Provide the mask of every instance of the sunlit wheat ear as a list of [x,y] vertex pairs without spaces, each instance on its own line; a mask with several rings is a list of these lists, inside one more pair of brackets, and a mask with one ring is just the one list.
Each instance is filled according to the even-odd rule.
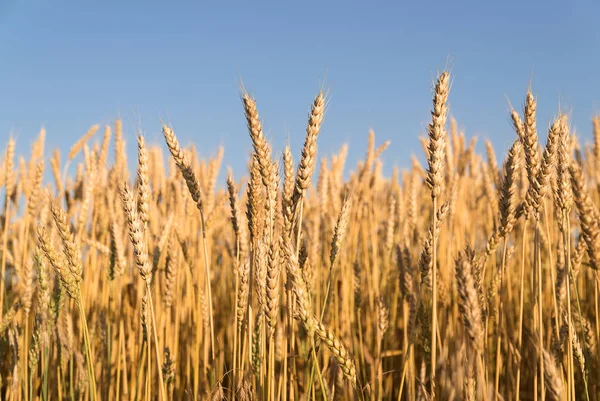
[[237,239],[239,239],[241,232],[240,228],[241,222],[241,217],[239,208],[237,204],[237,189],[231,170],[228,171],[227,181],[228,197],[230,206],[232,227],[233,227],[234,233]]
[[61,175],[60,168],[60,151],[57,149],[55,149],[52,158],[50,159],[50,163],[53,177],[55,184],[56,192],[60,194],[62,191],[62,183],[60,175]]
[[27,212],[30,219],[34,219],[37,213],[39,202],[39,197],[41,190],[41,186],[43,177],[44,169],[44,161],[42,160],[37,164],[33,183],[30,188],[30,192],[27,199]]
[[444,163],[446,144],[446,131],[445,127],[448,109],[447,104],[450,82],[450,74],[444,71],[438,78],[434,89],[433,108],[431,113],[432,117],[432,121],[428,126],[429,141],[427,154],[428,168],[426,181],[431,190],[432,198],[438,198],[441,193],[444,175]]
[[328,211],[329,205],[329,187],[330,175],[327,158],[323,157],[320,164],[319,173],[316,186],[319,203],[321,214],[325,215]]
[[248,224],[248,229],[250,236],[251,245],[259,238],[262,225],[262,217],[264,209],[261,206],[263,199],[264,186],[262,184],[261,180],[259,163],[256,156],[253,156],[250,168],[250,178],[247,189],[247,202],[246,213]]
[[358,261],[356,260],[353,265],[353,283],[354,303],[354,307],[357,311],[361,308],[362,304],[362,287],[361,289],[362,272],[361,267]]
[[389,219],[386,223],[385,228],[384,248],[387,252],[391,252],[394,242],[394,236],[396,227],[398,223],[399,215],[395,212],[397,212],[397,198],[395,193],[391,192],[388,196],[387,203]]
[[35,254],[35,264],[37,276],[38,300],[38,311],[42,316],[43,319],[47,321],[49,317],[51,298],[49,275],[45,257],[44,257],[42,248],[38,245]]
[[44,157],[44,152],[46,136],[46,129],[43,127],[41,127],[37,140],[32,144],[31,162],[39,162],[40,159]]
[[268,186],[271,170],[271,154],[270,147],[265,137],[255,101],[248,93],[243,93],[242,99],[249,132],[253,145],[255,154],[260,167],[260,171],[264,185]]
[[[559,132],[558,145],[556,161],[556,183],[554,186],[554,194],[555,204],[558,210],[568,213],[571,209],[573,202],[573,196],[569,166],[572,162],[571,149],[571,138],[569,134],[569,128],[566,119],[561,119],[561,125]],[[562,219],[559,219],[559,227],[562,227]]]
[[593,151],[596,170],[597,172],[600,165],[600,114],[592,118],[593,132]]
[[517,175],[519,171],[519,166],[522,150],[521,140],[517,139],[510,148],[503,168],[504,172],[503,178],[499,182],[500,186],[499,191],[498,206],[500,217],[500,224],[491,234],[486,244],[484,253],[477,260],[476,265],[481,266],[485,265],[487,260],[498,248],[502,239],[506,238],[513,229],[520,213],[524,210],[522,205],[517,206]]
[[236,313],[237,321],[237,325],[238,329],[240,329],[244,320],[246,310],[248,304],[249,286],[250,266],[248,261],[241,261],[239,268],[239,277],[240,281],[238,295],[237,293],[238,303]]
[[380,338],[383,338],[389,327],[389,310],[385,302],[384,298],[380,296],[377,301],[377,317],[378,315],[377,323],[378,331]]
[[116,219],[112,218],[110,225],[110,256],[109,275],[108,273],[109,280],[113,280],[118,277],[124,274],[126,265],[127,264],[124,251],[121,226],[119,224]]
[[585,181],[582,170],[577,163],[571,163],[569,169],[571,176],[571,182],[573,193],[575,203],[580,222],[583,240],[585,241],[590,264],[597,271],[600,267],[600,231],[599,220],[600,216],[586,189]]
[[398,270],[401,294],[406,301],[410,304],[415,298],[416,289],[415,288],[413,276],[413,269],[409,247],[398,245],[397,244],[395,254]]
[[500,233],[503,238],[511,232],[516,220],[515,216],[517,197],[517,175],[519,167],[519,162],[521,158],[522,146],[521,142],[517,139],[513,144],[509,150],[504,166],[504,175],[501,183],[499,200],[500,222]]
[[299,164],[297,170],[293,199],[296,204],[307,189],[311,186],[313,173],[316,165],[317,149],[317,140],[324,117],[326,99],[323,93],[319,92],[312,105],[306,130],[306,135]]
[[81,254],[79,246],[75,241],[75,238],[68,223],[66,213],[48,193],[48,196],[55,225],[61,239],[63,253],[66,259],[68,269],[73,279],[78,283],[81,283],[83,271],[81,260]]
[[[582,345],[580,339],[572,322],[570,322],[567,311],[563,311],[563,321],[567,327],[567,333],[568,333],[570,325],[570,328],[572,337],[570,346],[572,346],[573,356],[578,365],[580,371],[584,376],[586,373],[586,362],[584,353]],[[569,335],[567,335],[567,342]]]
[[16,174],[14,168],[14,159],[16,142],[12,136],[9,139],[6,149],[4,159],[4,176],[5,198],[5,204],[9,203],[15,193],[16,185]]
[[66,261],[56,252],[51,242],[45,227],[38,225],[38,231],[37,231],[39,246],[52,267],[54,271],[59,278],[64,288],[69,296],[74,299],[77,300],[79,296],[79,284],[76,278],[72,274],[66,265]]
[[138,157],[137,180],[138,202],[138,207],[139,217],[144,228],[146,227],[150,218],[150,208],[149,204],[151,198],[149,181],[148,160],[148,154],[144,137],[141,133],[137,136],[138,144]]
[[15,302],[11,308],[6,312],[5,312],[0,321],[0,335],[3,335],[4,333],[10,326],[14,322],[16,317],[19,310],[19,303]]
[[472,272],[472,255],[469,250],[462,252],[458,257],[455,268],[458,292],[459,292],[459,309],[461,313],[464,326],[471,345],[480,353],[483,349],[483,324],[481,314],[481,308],[478,297]]
[[67,160],[70,161],[81,151],[83,147],[95,134],[99,130],[99,125],[93,125],[71,148]]
[[334,231],[334,233],[331,244],[330,259],[330,263],[333,265],[337,258],[339,254],[345,239],[346,233],[350,218],[350,214],[353,201],[352,194],[346,198],[341,209]]
[[295,318],[300,320],[310,336],[314,335],[323,342],[334,356],[339,364],[345,376],[354,387],[357,381],[356,370],[354,363],[343,343],[336,336],[331,329],[315,318],[311,311],[310,298],[306,284],[302,278],[296,255],[290,240],[288,240],[284,249],[286,257],[286,268],[291,285],[296,298],[296,314]]
[[188,159],[181,148],[177,139],[173,131],[170,127],[163,125],[163,134],[170,152],[185,181],[191,196],[198,209],[202,211],[203,201],[199,182]]
[[282,197],[282,207],[284,230],[285,236],[291,236],[292,232],[292,228],[294,208],[292,201],[295,186],[294,179],[294,170],[293,157],[289,146],[286,146],[284,150],[282,158],[283,160],[283,171],[284,175]]
[[485,145],[489,169],[492,175],[493,180],[494,184],[498,185],[499,181],[499,170],[498,166],[495,152],[492,144],[489,140],[485,140]]
[[378,159],[382,154],[389,146],[391,143],[391,141],[390,140],[386,140],[385,142],[381,144],[378,148],[375,149],[374,154],[374,159]]
[[126,160],[126,147],[125,142],[123,136],[123,125],[121,119],[117,119],[115,122],[115,168],[119,176],[119,180],[122,176],[126,176],[127,169]]
[[513,122],[516,130],[520,137],[524,147],[527,173],[530,186],[534,184],[540,162],[538,136],[536,125],[536,113],[537,103],[532,93],[528,92],[526,96],[524,110],[524,123],[517,119],[518,114],[513,111]]
[[98,169],[101,170],[105,168],[106,161],[108,156],[108,152],[112,133],[110,126],[106,124],[104,131],[102,143],[101,148],[98,159]]
[[289,146],[286,146],[284,150],[282,158],[283,160],[284,182],[283,191],[283,202],[288,203],[290,202],[294,189],[294,169],[293,156]]
[[307,330],[314,329],[314,335],[321,340],[333,355],[339,364],[346,379],[355,387],[357,383],[357,379],[356,368],[351,356],[344,345],[332,330],[317,320],[314,316],[310,316],[306,324]]
[[560,137],[566,125],[565,120],[566,116],[560,116],[553,123],[549,130],[548,138],[541,162],[539,163],[534,180],[530,184],[525,200],[522,207],[522,212],[527,216],[531,209],[535,215],[534,218],[539,219],[539,213],[542,206],[542,201],[550,185],[549,180],[556,163],[556,155]]
[[280,271],[280,262],[279,253],[280,245],[278,241],[272,240],[268,253],[268,260],[266,282],[266,311],[265,313],[269,329],[269,336],[273,337],[275,333],[275,327],[277,323],[279,308],[279,297],[280,287],[279,283]]
[[584,316],[580,316],[577,314],[575,314],[575,320],[578,321],[582,331],[583,337],[588,355],[596,356],[588,359],[594,359],[598,360],[597,353],[597,343],[598,345],[596,334],[592,323]]
[[167,253],[165,264],[165,275],[164,288],[163,303],[166,310],[172,307],[178,266],[178,253],[174,243],[173,235],[171,235],[168,242]]
[[279,195],[279,183],[280,179],[278,162],[270,162],[269,174],[266,186],[267,202],[266,209],[266,213],[268,217],[267,225],[272,241],[273,239],[277,216],[279,215],[280,205],[278,201]]
[[129,232],[129,237],[133,247],[136,265],[142,278],[148,286],[150,286],[152,269],[148,255],[147,244],[144,238],[144,231],[143,224],[138,215],[137,207],[135,202],[133,193],[129,189],[126,183],[123,183],[120,190],[124,211],[128,222]]
[[25,314],[29,314],[31,310],[34,292],[34,278],[33,259],[28,259],[22,269],[20,280],[22,281],[21,302],[22,307]]
[[563,397],[564,387],[562,377],[561,370],[553,356],[546,350],[537,348],[537,351],[542,353],[544,364],[544,380],[547,392],[547,397],[552,401],[562,401]]
[[236,238],[236,242],[239,246],[240,259],[243,259],[247,252],[248,247],[247,230],[242,220],[242,216],[239,205],[238,196],[238,190],[233,177],[231,170],[229,170],[227,180],[228,197],[229,201],[232,227]]

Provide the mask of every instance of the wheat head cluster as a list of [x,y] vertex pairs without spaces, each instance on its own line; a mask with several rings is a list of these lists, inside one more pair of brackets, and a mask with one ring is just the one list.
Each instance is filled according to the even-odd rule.
[[[581,146],[566,114],[559,111],[547,130],[538,131],[536,96],[527,90],[522,111],[509,108],[515,138],[500,165],[490,141],[485,142],[485,155],[476,153],[476,138],[468,139],[449,113],[450,73],[441,71],[434,82],[430,122],[422,142],[427,166],[414,157],[409,169],[395,169],[390,177],[383,176],[381,156],[390,142],[378,143],[370,131],[365,156],[354,168],[346,168],[347,144],[330,156],[316,153],[328,99],[320,90],[310,106],[304,144],[297,154],[288,147],[277,155],[263,132],[256,99],[243,90],[240,97],[252,148],[244,178],[227,174],[226,182],[218,183],[224,151],[200,160],[194,146],[182,147],[172,126],[162,125],[165,143],[149,147],[142,132],[126,136],[121,119],[103,129],[94,124],[61,160],[60,150],[46,151],[44,129],[32,144],[30,156],[15,156],[15,139],[9,137],[0,168],[0,187],[3,195],[0,225],[0,398],[4,400],[285,400],[515,400],[600,401],[599,301],[600,231],[600,117],[593,119],[593,143]],[[125,139],[137,140],[137,171],[129,171]]]

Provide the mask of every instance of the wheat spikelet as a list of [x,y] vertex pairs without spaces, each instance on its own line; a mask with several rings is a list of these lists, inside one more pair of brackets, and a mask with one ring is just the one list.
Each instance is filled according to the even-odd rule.
[[117,277],[123,275],[126,265],[123,246],[121,226],[119,224],[116,219],[112,218],[110,224],[110,257],[109,272],[108,276],[111,281]]
[[316,337],[322,341],[333,355],[340,366],[345,377],[355,387],[357,382],[356,368],[352,359],[349,353],[344,345],[330,329],[321,322],[318,321],[314,316],[310,316],[305,324],[308,330],[312,329]]
[[43,177],[44,169],[44,162],[42,159],[37,165],[33,182],[31,186],[29,194],[27,200],[27,212],[30,219],[33,219],[36,215],[39,202],[39,196],[41,189],[41,185]]
[[[562,128],[561,126],[558,142],[556,172],[556,181],[554,193],[554,197],[556,206],[558,210],[568,213],[572,207],[573,199],[573,195],[571,185],[571,179],[569,170],[569,166],[572,162],[571,151],[571,142],[569,132],[565,120],[561,120]],[[558,221],[561,226],[562,224],[562,219]]]
[[227,180],[228,196],[231,214],[231,221],[237,244],[239,244],[239,248],[240,258],[243,259],[247,252],[247,232],[242,223],[242,217],[237,198],[238,192],[231,170],[229,170]]
[[411,260],[410,250],[405,246],[396,245],[396,262],[398,269],[401,293],[403,297],[410,305],[414,300],[416,291],[413,278],[413,268]]
[[148,153],[146,147],[144,136],[140,133],[137,138],[138,144],[138,158],[137,181],[138,203],[138,209],[139,217],[143,226],[146,227],[150,218],[150,208],[149,204],[151,198],[149,181],[148,162]]
[[306,130],[306,135],[299,164],[297,170],[293,199],[294,207],[297,207],[299,200],[307,189],[311,186],[312,178],[316,162],[317,148],[317,139],[320,132],[321,126],[324,116],[326,98],[322,92],[319,92],[312,105]]
[[544,380],[546,387],[547,395],[551,401],[561,401],[564,388],[560,370],[555,360],[548,351],[542,349],[537,351],[542,353],[544,365]]
[[356,260],[353,265],[353,284],[354,302],[354,306],[357,311],[361,308],[362,302],[361,284],[362,272],[361,267],[358,261]]
[[50,286],[47,268],[43,258],[43,251],[38,245],[35,254],[35,262],[37,277],[38,299],[38,313],[41,313],[43,319],[47,321],[50,308],[51,299]]
[[32,148],[32,154],[31,152],[32,157],[31,159],[33,163],[33,161],[37,161],[42,158],[43,158],[44,152],[45,143],[46,135],[46,129],[43,127],[41,127],[38,136],[37,140],[33,143]]
[[0,335],[4,334],[4,333],[10,326],[13,322],[16,317],[17,313],[19,309],[19,304],[15,303],[4,315],[0,321]]
[[515,222],[516,196],[517,174],[519,167],[519,161],[521,157],[522,147],[521,142],[515,141],[509,150],[504,167],[504,176],[501,187],[499,199],[500,223],[500,233],[502,237],[506,237],[511,232]]
[[75,243],[75,238],[67,222],[67,216],[63,209],[51,198],[49,196],[49,200],[55,225],[61,239],[63,252],[66,258],[67,264],[70,274],[75,282],[79,285],[82,279],[83,270],[82,267],[79,245]]
[[239,273],[240,283],[238,292],[237,297],[238,301],[236,314],[237,320],[237,325],[238,329],[241,329],[248,303],[249,285],[250,267],[248,261],[242,261],[239,267]]
[[284,228],[285,235],[290,236],[292,235],[293,206],[292,201],[295,186],[294,179],[294,170],[293,157],[289,146],[286,146],[283,153],[283,164],[284,178],[282,196],[282,205]]
[[30,313],[35,288],[34,285],[34,278],[33,259],[27,259],[23,267],[22,272],[22,286],[21,303],[23,310],[26,315]]
[[574,199],[576,205],[582,232],[582,237],[586,244],[588,254],[591,266],[597,270],[600,268],[600,239],[599,214],[588,194],[582,172],[578,164],[572,163],[569,168]]
[[37,233],[39,246],[47,259],[50,263],[61,282],[68,295],[73,299],[77,300],[79,296],[79,284],[77,280],[66,266],[66,262],[56,253],[44,226],[38,225],[38,229]]
[[123,138],[122,120],[118,118],[115,122],[115,145],[114,149],[115,153],[115,165],[114,167],[119,177],[127,176],[127,170],[126,153],[125,142]]
[[57,192],[60,193],[62,192],[62,185],[60,167],[60,152],[56,148],[53,153],[53,156],[50,161],[51,167],[52,172],[56,187]]
[[173,131],[170,127],[163,125],[163,132],[167,145],[176,164],[183,176],[191,196],[198,209],[202,212],[203,201],[199,182],[188,159],[182,150],[176,137]]
[[352,196],[348,196],[344,202],[341,210],[334,230],[334,234],[331,243],[330,260],[331,265],[333,265],[337,257],[344,242],[347,228],[349,221],[352,204]]
[[427,149],[428,168],[426,181],[431,190],[432,198],[438,198],[441,192],[443,181],[443,174],[446,143],[446,131],[445,127],[447,115],[447,104],[450,82],[450,75],[446,72],[442,72],[439,76],[435,85],[433,102],[432,121],[428,126],[429,142]]
[[175,289],[175,285],[177,273],[178,259],[178,253],[176,249],[173,245],[173,238],[172,234],[169,238],[169,244],[167,248],[167,254],[165,264],[165,278],[163,302],[165,309],[171,308],[173,301],[173,294]]
[[523,143],[525,154],[526,165],[528,176],[530,186],[534,184],[536,178],[539,165],[539,149],[538,138],[536,124],[536,110],[537,106],[536,101],[531,92],[528,90],[526,97],[524,111],[524,123],[517,119],[518,115],[515,111],[511,114],[516,131]]
[[288,239],[284,249],[286,260],[286,268],[291,285],[296,298],[296,318],[302,322],[305,328],[311,336],[314,335],[323,342],[334,356],[339,364],[345,376],[354,387],[356,384],[356,369],[351,357],[343,344],[332,331],[321,322],[314,317],[310,311],[310,298],[304,280],[302,279],[297,259],[292,245]]
[[492,144],[489,140],[485,140],[485,145],[487,156],[488,162],[488,166],[493,179],[494,185],[498,186],[500,178],[498,166],[495,152]]
[[556,163],[556,155],[560,136],[561,136],[566,124],[564,120],[565,116],[560,116],[554,122],[550,128],[548,136],[548,140],[544,151],[541,163],[538,164],[539,167],[535,169],[536,174],[528,189],[525,200],[522,207],[522,212],[527,217],[530,209],[533,209],[536,219],[539,219],[539,212],[542,206],[542,201],[547,191],[549,184],[550,175]]
[[4,162],[4,176],[5,198],[5,205],[12,199],[15,192],[16,187],[14,165],[14,158],[16,142],[11,136],[8,142],[5,153]]
[[84,146],[95,134],[99,130],[99,125],[94,125],[89,128],[87,132],[72,146],[68,154],[67,161],[73,160],[76,155],[81,151]]
[[148,286],[150,285],[152,270],[149,259],[146,241],[144,239],[144,231],[143,224],[139,217],[133,194],[129,189],[127,184],[123,184],[120,190],[123,206],[128,223],[129,231],[129,237],[133,247],[135,257],[135,261],[142,278]]
[[479,302],[472,271],[472,256],[469,250],[465,252],[460,253],[456,262],[455,270],[459,295],[459,307],[463,320],[464,325],[471,345],[480,353],[483,349],[483,326],[481,314],[481,307]]
[[105,165],[108,154],[108,150],[112,133],[109,125],[106,125],[104,131],[102,143],[100,151],[98,158],[98,165],[97,167],[100,171]]
[[269,330],[269,337],[273,338],[277,321],[279,309],[279,296],[280,288],[279,284],[280,268],[279,261],[280,263],[279,252],[280,245],[278,241],[273,240],[270,245],[268,255],[268,265],[266,271],[266,303],[265,314]]
[[260,171],[264,185],[268,187],[269,183],[271,164],[271,154],[270,147],[267,142],[263,132],[255,100],[247,93],[243,93],[242,98],[249,132],[253,145],[255,154],[260,167]]
[[377,313],[378,317],[377,322],[378,332],[379,338],[383,338],[389,327],[389,310],[385,303],[384,298],[380,296],[377,300]]
[[260,235],[260,230],[262,227],[262,210],[259,206],[262,201],[263,195],[263,188],[260,181],[260,167],[256,155],[252,159],[252,163],[250,167],[250,179],[247,190],[247,204],[246,213],[248,224],[248,228],[250,235],[250,241],[252,245]]

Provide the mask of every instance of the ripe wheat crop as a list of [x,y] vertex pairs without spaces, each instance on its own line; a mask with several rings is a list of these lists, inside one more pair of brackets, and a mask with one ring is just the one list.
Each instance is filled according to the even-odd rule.
[[[383,175],[381,157],[390,142],[378,143],[370,131],[365,158],[352,168],[346,167],[347,144],[332,156],[317,153],[328,98],[320,91],[310,103],[304,146],[276,154],[264,134],[259,113],[260,101],[245,92],[240,97],[252,148],[246,176],[219,180],[224,150],[209,159],[199,160],[194,147],[182,147],[172,126],[162,125],[165,143],[149,145],[141,133],[127,135],[120,120],[104,128],[94,124],[69,150],[64,163],[59,150],[46,151],[43,129],[27,157],[15,155],[15,140],[8,139],[0,168],[0,257],[0,398],[7,400],[356,400],[523,400],[600,401],[600,297],[600,117],[593,119],[593,144],[581,146],[566,115],[559,113],[553,121],[538,123],[536,96],[526,91],[522,111],[510,109],[515,140],[501,161],[488,141],[485,156],[475,152],[476,139],[468,139],[451,116],[451,75],[442,71],[433,85],[431,117],[423,142],[425,167],[414,157],[410,168]],[[125,141],[137,145],[137,169],[129,173]],[[548,122],[548,131],[537,131]]]

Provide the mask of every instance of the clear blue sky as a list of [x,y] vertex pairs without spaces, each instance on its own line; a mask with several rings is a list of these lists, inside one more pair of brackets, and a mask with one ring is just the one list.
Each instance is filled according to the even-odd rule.
[[281,150],[288,139],[299,156],[310,102],[323,82],[332,95],[319,143],[320,155],[332,153],[345,141],[350,143],[350,163],[363,156],[368,128],[374,128],[379,142],[389,138],[392,143],[384,158],[386,168],[409,165],[411,153],[423,155],[417,137],[425,132],[431,106],[431,85],[438,69],[450,64],[454,73],[449,108],[467,134],[490,138],[503,152],[514,137],[508,118],[507,96],[519,109],[530,80],[538,100],[540,134],[545,138],[548,123],[560,105],[572,111],[573,121],[581,138],[591,139],[591,117],[600,111],[600,1],[562,2],[476,1],[459,3],[423,1],[401,2],[264,2],[134,1],[0,0],[0,144],[12,133],[18,138],[18,150],[25,153],[42,124],[48,130],[47,145],[66,149],[94,123],[106,124],[121,116],[128,136],[129,152],[134,152],[135,130],[139,120],[150,142],[161,143],[160,118],[170,122],[183,143],[195,142],[201,154],[214,154],[221,143],[225,146],[225,162],[241,174],[251,146],[239,98],[239,78],[257,99],[263,125],[277,152]]

